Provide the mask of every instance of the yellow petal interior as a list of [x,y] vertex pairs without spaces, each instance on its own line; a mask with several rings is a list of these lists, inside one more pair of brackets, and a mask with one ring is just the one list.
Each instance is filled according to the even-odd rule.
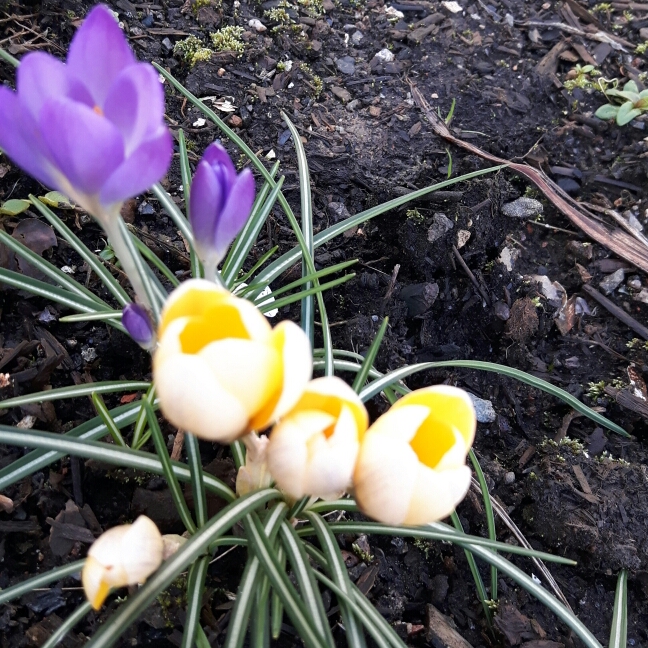
[[[435,425],[454,427],[464,439],[468,448],[472,443],[474,438],[476,423],[474,410],[464,398],[446,393],[434,387],[417,390],[406,395],[395,404],[396,408],[407,405],[422,405],[430,408],[431,413],[425,423],[432,426],[432,420],[436,421]],[[454,443],[454,438],[449,431],[449,437]]]
[[[319,411],[329,414],[337,421],[340,415],[343,406],[347,406],[351,412],[354,418],[360,440],[367,428],[367,416],[364,410],[356,403],[349,400],[343,399],[336,395],[322,393],[320,392],[306,391],[301,397],[294,409],[298,411],[312,410]],[[328,439],[334,432],[335,425],[334,423],[323,432]]]
[[195,354],[210,343],[219,340],[230,338],[249,339],[249,334],[244,324],[239,311],[234,304],[221,303],[213,306],[200,315],[190,318],[179,337],[183,352],[189,354]]
[[432,412],[421,425],[413,438],[410,442],[410,446],[414,451],[421,463],[430,468],[435,468],[445,454],[451,449],[455,442],[455,436],[451,425],[439,418]]
[[232,295],[227,291],[214,286],[213,290],[207,290],[195,288],[186,289],[182,294],[174,300],[173,297],[163,311],[159,326],[158,337],[161,337],[169,323],[178,318],[185,317],[202,317],[213,308],[230,300]]
[[110,591],[110,586],[106,582],[102,580],[99,585],[94,597],[90,602],[94,610],[99,610],[103,604],[108,595]]

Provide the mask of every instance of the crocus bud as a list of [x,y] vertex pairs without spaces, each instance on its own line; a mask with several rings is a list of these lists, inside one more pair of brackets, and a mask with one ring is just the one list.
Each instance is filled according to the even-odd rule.
[[229,443],[253,430],[262,430],[290,410],[299,398],[312,373],[312,355],[308,337],[297,325],[285,320],[273,329],[260,311],[251,303],[206,280],[194,279],[185,282],[171,294],[163,309],[158,330],[158,345],[153,358],[153,373],[162,412],[173,425],[189,431],[203,439]]
[[291,498],[295,500],[307,495],[324,499],[333,499],[341,495],[350,485],[361,439],[367,429],[368,417],[366,410],[358,396],[344,381],[336,377],[323,377],[311,381],[295,406],[272,430],[267,455],[269,469],[278,487]]
[[191,185],[190,198],[190,220],[199,257],[206,266],[216,267],[224,257],[230,244],[242,228],[250,214],[255,195],[254,179],[250,170],[245,168],[238,176],[232,161],[223,146],[218,143],[213,143],[206,150],[197,168]]
[[448,516],[467,493],[470,483],[470,470],[466,465],[466,457],[474,438],[476,423],[474,407],[467,393],[454,387],[440,385],[412,392],[401,399],[369,428],[362,441],[354,474],[354,491],[357,503],[366,515],[386,524],[405,524],[416,525],[433,522]]
[[259,436],[252,432],[243,439],[247,448],[245,465],[241,466],[237,473],[236,482],[236,491],[237,495],[242,496],[259,489],[270,486],[272,478],[267,465],[267,448],[269,441],[267,436]]
[[134,303],[130,303],[125,306],[122,313],[122,324],[132,339],[144,349],[149,350],[153,348],[156,342],[155,333],[150,318],[146,309],[139,305]]
[[82,583],[86,596],[95,610],[100,609],[111,589],[145,582],[148,577],[159,567],[163,558],[163,540],[158,528],[148,517],[140,516],[133,524],[123,525],[112,528],[101,535],[90,548],[82,572]]

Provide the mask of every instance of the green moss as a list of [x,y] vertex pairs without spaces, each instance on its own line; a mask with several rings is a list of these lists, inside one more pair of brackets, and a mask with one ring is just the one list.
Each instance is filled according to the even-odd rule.
[[215,51],[235,51],[239,57],[245,50],[245,45],[241,38],[244,31],[243,27],[231,26],[226,26],[211,34],[212,45]]
[[204,47],[203,42],[197,37],[192,35],[182,40],[176,42],[173,52],[175,56],[182,58],[190,67],[201,61],[208,61],[211,57],[213,53],[211,49]]

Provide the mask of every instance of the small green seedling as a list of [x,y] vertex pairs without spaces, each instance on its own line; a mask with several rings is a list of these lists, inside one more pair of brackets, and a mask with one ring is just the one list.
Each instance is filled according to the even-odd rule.
[[605,91],[606,96],[620,99],[624,102],[618,105],[610,103],[603,105],[596,111],[595,116],[601,119],[605,120],[614,118],[620,127],[630,122],[635,118],[648,111],[648,90],[639,91],[635,82],[631,80],[625,84],[623,90],[609,89]]
[[578,64],[568,72],[563,85],[570,92],[577,88],[585,89],[593,86],[592,77],[600,76],[600,72],[592,65],[588,65],[582,66]]

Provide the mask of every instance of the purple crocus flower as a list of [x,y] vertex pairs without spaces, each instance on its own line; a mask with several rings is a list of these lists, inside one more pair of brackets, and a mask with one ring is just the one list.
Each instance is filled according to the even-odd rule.
[[135,342],[145,349],[150,350],[155,346],[156,339],[155,332],[148,314],[145,308],[135,303],[130,303],[125,306],[122,313],[122,323],[127,332]]
[[244,169],[238,176],[232,161],[221,143],[213,143],[206,150],[196,170],[191,187],[190,198],[190,220],[199,257],[205,266],[207,277],[211,279],[210,271],[215,269],[225,255],[229,246],[240,231],[248,218],[255,198],[255,188],[253,175],[249,169]]
[[137,61],[111,11],[105,5],[98,5],[90,12],[72,40],[66,64],[45,52],[28,53],[22,60],[17,72],[17,93],[0,86],[0,146],[14,162],[39,181],[64,193],[94,216],[105,226],[107,216],[117,214],[122,201],[146,190],[164,175],[170,163],[172,152],[172,140],[164,121],[164,93],[157,73],[151,65]]

